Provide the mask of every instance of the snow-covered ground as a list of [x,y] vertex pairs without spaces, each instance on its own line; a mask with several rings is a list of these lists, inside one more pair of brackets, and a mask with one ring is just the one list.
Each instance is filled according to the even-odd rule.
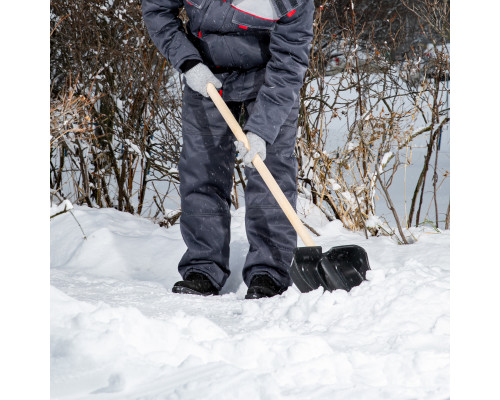
[[173,283],[178,280],[177,263],[185,249],[178,226],[165,229],[147,220],[114,210],[76,207],[72,211],[87,236],[86,240],[72,215],[68,212],[51,219],[51,398],[56,399],[292,399],[449,399],[449,233],[420,228],[411,230],[419,240],[410,246],[400,246],[387,237],[365,239],[363,234],[346,231],[339,222],[326,222],[302,201],[299,209],[308,214],[307,221],[321,234],[316,240],[325,250],[335,245],[358,244],[367,249],[372,269],[368,275],[369,280],[350,292],[323,293],[319,290],[302,295],[294,286],[277,298],[244,301],[246,286],[242,283],[241,269],[248,246],[244,231],[244,208],[234,211],[232,220],[231,267],[233,272],[221,296],[205,298],[170,293]]

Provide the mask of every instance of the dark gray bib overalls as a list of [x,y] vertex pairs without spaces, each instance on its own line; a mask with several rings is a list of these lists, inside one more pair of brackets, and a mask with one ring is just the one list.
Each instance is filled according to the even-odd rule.
[[[309,47],[312,36],[312,19],[314,8],[312,0],[185,0],[142,0],[144,19],[154,43],[177,69],[187,60],[200,60],[210,68],[223,83],[222,96],[238,120],[241,112],[245,113],[244,130],[256,133],[268,143],[265,163],[291,203],[295,208],[297,192],[296,184],[297,162],[293,154],[297,129],[299,94],[308,62]],[[179,271],[183,277],[194,271],[206,274],[218,289],[223,286],[229,274],[230,210],[235,154],[234,137],[211,100],[185,86],[183,101],[183,146],[179,167],[182,216],[180,220],[182,236],[188,248],[179,264]],[[246,168],[247,186],[245,195],[246,211],[245,219],[247,236],[250,246],[243,270],[244,281],[248,284],[255,274],[268,274],[281,286],[286,287],[292,284],[288,272],[297,235],[255,169]],[[188,34],[185,34],[177,17],[178,11],[184,4],[189,17]]]

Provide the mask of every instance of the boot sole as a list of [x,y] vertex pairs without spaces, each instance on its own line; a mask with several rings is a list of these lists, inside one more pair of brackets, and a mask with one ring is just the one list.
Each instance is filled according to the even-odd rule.
[[218,293],[205,293],[199,292],[193,289],[188,288],[183,286],[175,286],[172,288],[172,292],[178,294],[188,294],[202,296],[211,296],[218,295]]
[[268,291],[268,289],[267,288],[255,287],[253,288],[248,290],[245,299],[252,299],[269,298],[281,295],[284,292],[272,293],[264,293]]

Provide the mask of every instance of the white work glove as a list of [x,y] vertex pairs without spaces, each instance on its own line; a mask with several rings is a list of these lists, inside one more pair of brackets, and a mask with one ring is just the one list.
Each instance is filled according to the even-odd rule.
[[252,161],[256,154],[259,154],[262,160],[265,160],[266,156],[266,143],[264,139],[257,135],[251,132],[247,132],[247,136],[250,146],[250,150],[247,150],[243,142],[237,141],[234,142],[239,155],[242,159],[245,166],[247,167],[254,168]]
[[208,83],[212,83],[218,89],[222,88],[222,83],[215,76],[207,66],[202,63],[199,63],[184,73],[187,85],[193,90],[201,94],[205,97],[208,97],[208,95],[206,87]]

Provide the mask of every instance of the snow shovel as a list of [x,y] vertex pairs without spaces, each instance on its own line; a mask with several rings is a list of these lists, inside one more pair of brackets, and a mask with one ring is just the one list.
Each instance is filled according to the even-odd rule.
[[[307,292],[322,287],[326,290],[331,291],[341,289],[348,291],[352,288],[361,284],[366,278],[366,272],[370,269],[366,251],[361,247],[356,245],[338,246],[332,248],[323,255],[321,246],[317,246],[279,186],[259,155],[257,153],[252,162],[299,236],[307,247],[297,247],[294,252],[290,273],[292,280],[301,292]],[[250,149],[247,137],[213,84],[209,83],[207,87],[207,92],[233,133],[239,141],[243,142],[246,148]]]

